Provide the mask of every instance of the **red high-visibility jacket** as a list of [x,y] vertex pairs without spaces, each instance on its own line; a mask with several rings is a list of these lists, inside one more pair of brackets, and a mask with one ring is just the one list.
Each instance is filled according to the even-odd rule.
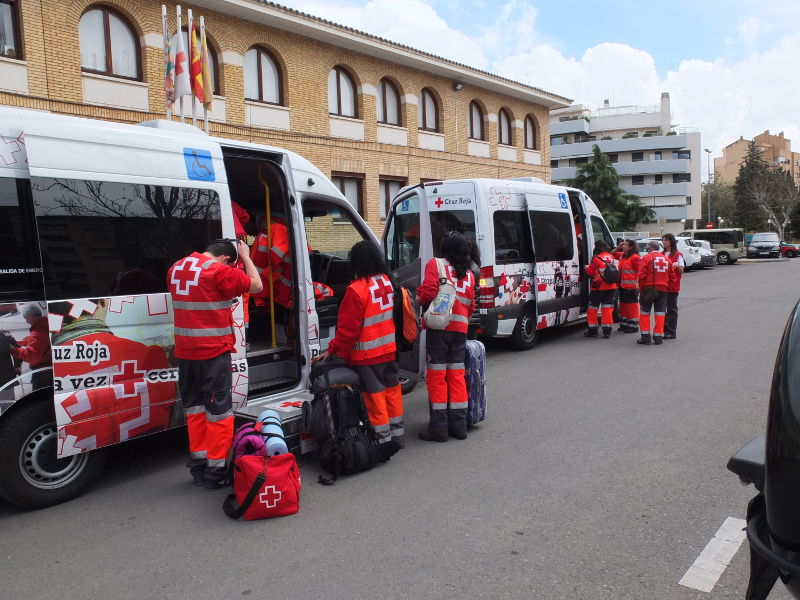
[[292,293],[293,289],[289,233],[286,223],[278,217],[274,217],[271,224],[272,244],[269,248],[269,237],[266,229],[261,231],[251,249],[251,258],[262,279],[263,285],[262,292],[252,296],[262,298],[269,297],[269,277],[273,283],[273,291],[275,302],[285,307],[289,307],[292,302]]
[[639,290],[650,286],[654,286],[660,291],[667,291],[669,283],[669,275],[671,268],[671,264],[661,251],[652,251],[642,257],[638,273]]
[[[445,264],[445,272],[449,281],[455,286],[457,298],[453,306],[451,319],[445,330],[467,333],[470,319],[474,311],[475,281],[473,273],[469,270],[463,278],[457,279],[454,269],[445,258],[440,258]],[[436,297],[439,289],[439,271],[436,263],[437,259],[433,258],[426,264],[423,281],[417,291],[420,304],[427,305]]]
[[677,267],[685,265],[681,251],[675,251],[677,252],[667,254],[665,253],[666,258],[670,261],[671,265],[669,281],[667,292],[679,292],[681,288],[681,284],[682,274]]
[[614,257],[609,252],[602,252],[593,257],[586,270],[586,274],[591,278],[591,288],[597,290],[608,290],[617,289],[618,283],[607,283],[602,278],[602,273],[605,271],[606,265],[614,261]]
[[350,364],[366,365],[377,364],[394,360],[396,350],[395,341],[395,330],[393,317],[394,293],[391,282],[385,274],[354,280],[348,287],[339,309],[336,335],[328,347],[329,352],[346,358]]
[[619,260],[619,266],[620,278],[619,287],[625,289],[637,289],[638,285],[638,272],[642,257],[638,254],[634,254],[629,257],[624,257],[624,254]]
[[174,264],[168,272],[167,281],[172,300],[174,318],[175,356],[182,359],[203,360],[215,357],[234,349],[232,300],[248,292],[251,284],[250,278],[239,269],[225,265],[203,254],[195,252]]
[[19,341],[19,347],[10,349],[12,356],[29,364],[30,368],[33,369],[51,365],[52,364],[50,347],[50,340],[47,316],[38,319],[30,328],[30,335]]

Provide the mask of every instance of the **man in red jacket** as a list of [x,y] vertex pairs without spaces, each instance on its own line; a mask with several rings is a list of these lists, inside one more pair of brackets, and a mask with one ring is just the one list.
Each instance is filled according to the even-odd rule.
[[640,312],[639,321],[641,336],[637,343],[647,345],[651,344],[651,326],[650,311],[654,309],[654,326],[652,330],[652,344],[659,345],[663,343],[665,314],[667,301],[666,293],[668,288],[671,265],[669,261],[660,250],[659,242],[652,240],[648,244],[648,252],[642,259],[638,273],[638,283],[640,291]]
[[[178,359],[179,388],[187,420],[190,456],[187,464],[196,484],[211,489],[219,489],[225,476],[225,465],[233,435],[231,351],[234,345],[232,300],[246,293],[259,293],[262,289],[261,278],[249,256],[247,245],[242,241],[216,240],[211,242],[203,254],[195,252],[175,263],[168,272],[167,279],[174,312],[175,355]],[[244,263],[244,272],[235,267],[238,257]]]
[[587,311],[587,330],[584,335],[588,337],[598,337],[598,311],[601,310],[601,318],[604,338],[610,338],[613,322],[613,314],[616,291],[619,284],[606,282],[603,278],[603,274],[609,264],[617,264],[614,258],[610,253],[610,246],[603,240],[597,240],[595,244],[593,258],[585,270],[586,275],[591,278],[591,289],[589,297],[589,305]]

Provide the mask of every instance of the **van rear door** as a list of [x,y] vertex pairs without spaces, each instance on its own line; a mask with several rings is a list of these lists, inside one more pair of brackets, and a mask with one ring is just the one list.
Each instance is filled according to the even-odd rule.
[[[162,130],[30,112],[22,117],[43,265],[52,349],[59,456],[68,456],[168,428],[183,422],[177,395],[177,372],[174,348],[172,309],[166,282],[167,271],[174,261],[204,247],[209,239],[234,236],[225,171],[219,144],[191,129]],[[234,404],[239,407],[247,398],[247,366],[244,354],[242,306],[234,307],[236,351],[232,358]],[[192,286],[196,273],[177,273],[181,285]]]

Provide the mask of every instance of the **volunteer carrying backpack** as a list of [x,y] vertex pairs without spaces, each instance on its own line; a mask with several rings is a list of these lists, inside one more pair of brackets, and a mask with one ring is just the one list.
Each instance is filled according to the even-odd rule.
[[606,283],[611,284],[619,282],[619,273],[618,264],[616,260],[612,260],[611,262],[607,262],[603,261],[605,265],[605,268],[601,274],[601,279]]
[[451,320],[453,307],[457,298],[455,287],[447,276],[445,270],[444,259],[435,258],[436,263],[439,276],[439,289],[437,295],[430,304],[424,315],[424,321],[427,328],[438,330],[444,330],[449,324]]

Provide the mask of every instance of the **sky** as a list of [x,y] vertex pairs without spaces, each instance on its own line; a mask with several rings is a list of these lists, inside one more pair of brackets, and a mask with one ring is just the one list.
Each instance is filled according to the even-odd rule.
[[591,108],[599,108],[607,97],[613,105],[657,105],[662,91],[670,93],[674,124],[701,131],[703,146],[721,157],[723,147],[741,137],[750,138],[768,129],[776,134],[782,131],[793,141],[793,151],[800,152],[800,1],[767,2],[740,0],[604,0],[278,0],[280,4],[573,99]]

